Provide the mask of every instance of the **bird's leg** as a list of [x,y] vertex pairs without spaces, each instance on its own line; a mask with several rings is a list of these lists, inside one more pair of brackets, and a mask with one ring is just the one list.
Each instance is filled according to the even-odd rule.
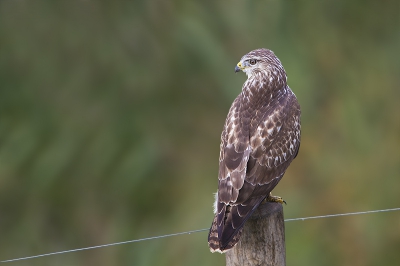
[[264,200],[267,202],[276,202],[281,204],[285,203],[285,205],[287,204],[286,201],[284,201],[281,197],[277,196],[274,196],[270,193],[268,197]]

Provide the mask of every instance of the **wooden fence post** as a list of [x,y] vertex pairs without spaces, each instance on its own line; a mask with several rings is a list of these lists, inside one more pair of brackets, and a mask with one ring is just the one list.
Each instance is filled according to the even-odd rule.
[[283,207],[281,204],[272,202],[266,202],[257,209],[245,224],[243,230],[240,240],[234,248],[226,252],[226,266],[254,266],[258,265],[273,266],[286,266],[285,240],[284,227]]

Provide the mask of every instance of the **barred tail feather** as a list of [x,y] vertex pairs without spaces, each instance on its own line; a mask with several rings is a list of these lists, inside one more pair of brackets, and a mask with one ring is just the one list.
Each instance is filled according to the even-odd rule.
[[[245,223],[251,216],[263,200],[264,196],[256,198],[250,199],[246,202],[249,205],[239,205],[235,206],[225,205],[220,214],[216,213],[214,217],[212,225],[210,229],[208,240],[209,247],[211,252],[218,252],[223,253],[230,249],[234,247],[240,239],[241,234]],[[218,226],[219,223],[218,220],[221,219],[220,225]],[[219,217],[222,213],[224,217]]]
[[209,232],[208,240],[208,244],[211,252],[220,252],[222,253],[220,249],[220,244],[218,236],[217,216],[218,215],[215,215],[213,220],[212,225]]
[[209,232],[208,240],[208,244],[211,252],[213,253],[215,252],[224,253],[235,246],[238,242],[240,238],[242,232],[242,228],[238,229],[236,233],[226,245],[222,247],[221,244],[220,240],[218,236],[217,215],[215,215],[212,225]]

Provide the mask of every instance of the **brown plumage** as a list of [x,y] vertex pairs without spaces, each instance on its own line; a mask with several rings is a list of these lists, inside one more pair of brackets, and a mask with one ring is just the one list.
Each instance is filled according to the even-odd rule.
[[265,49],[257,49],[243,56],[235,68],[235,72],[242,71],[246,73],[248,77],[242,88],[241,92],[234,101],[229,111],[221,137],[218,184],[218,191],[216,195],[214,210],[215,216],[209,234],[208,241],[211,252],[224,252],[234,246],[239,240],[243,225],[263,200],[267,197],[283,176],[290,163],[297,155],[300,144],[300,106],[295,96],[287,84],[287,79],[285,71],[281,63],[272,51]]

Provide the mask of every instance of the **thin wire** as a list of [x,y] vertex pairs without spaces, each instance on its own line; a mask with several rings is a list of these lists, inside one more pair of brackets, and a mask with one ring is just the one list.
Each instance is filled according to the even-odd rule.
[[400,208],[391,208],[393,209],[376,210],[360,212],[345,213],[341,214],[337,214],[318,216],[307,217],[301,218],[286,219],[283,221],[288,222],[293,221],[297,221],[301,220],[302,221],[312,219],[327,218],[345,216],[355,215],[366,214],[382,212],[399,211],[400,209]]
[[[8,260],[0,261],[0,263],[11,262],[15,261],[31,259],[36,258],[47,256],[67,253],[86,250],[107,247],[114,246],[118,245],[131,243],[157,239],[170,237],[175,236],[200,232],[207,231],[209,230],[209,228],[200,229],[191,231],[164,235],[145,238],[139,239],[120,242],[108,244],[94,246],[69,250],[50,253],[32,256],[13,259]],[[345,216],[365,214],[369,214],[373,213],[384,212],[399,211],[400,208],[391,208],[393,209],[374,210],[370,211],[335,214],[319,216],[314,216],[301,218],[285,219],[284,222],[297,221],[303,221],[313,219],[327,218]]]
[[209,230],[207,227],[206,229],[202,229],[184,232],[165,235],[132,240],[114,243],[94,246],[88,247],[69,250],[50,253],[32,256],[13,259],[8,260],[0,261],[0,263],[11,262],[15,261],[31,259],[41,257],[60,254],[86,250],[100,248],[113,246],[130,243],[138,242],[142,241],[149,240],[164,238],[168,237],[181,235],[186,234],[190,234],[199,232]]

